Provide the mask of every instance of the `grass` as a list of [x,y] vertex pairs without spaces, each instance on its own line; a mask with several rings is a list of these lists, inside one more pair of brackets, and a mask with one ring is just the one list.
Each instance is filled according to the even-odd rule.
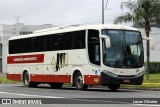
[[149,76],[149,80],[146,80],[146,74],[144,77],[144,83],[160,83],[160,73],[156,74],[150,74]]
[[125,88],[134,89],[160,89],[160,85],[121,85],[121,88]]
[[15,81],[9,80],[5,77],[0,77],[0,82],[2,83],[9,84],[20,83],[20,81]]
[[150,74],[149,76],[149,80],[146,79],[146,73],[144,76],[144,80],[142,85],[123,85],[120,87],[124,88],[128,88],[139,89],[152,88],[160,88],[160,73],[156,74]]

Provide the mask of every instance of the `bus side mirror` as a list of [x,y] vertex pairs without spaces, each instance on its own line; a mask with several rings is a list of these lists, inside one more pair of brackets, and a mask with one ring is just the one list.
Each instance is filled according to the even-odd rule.
[[152,38],[144,37],[143,36],[143,40],[149,40],[150,45],[150,49],[154,50],[155,47],[154,42]]
[[110,37],[106,35],[102,35],[99,37],[105,40],[106,48],[110,48],[111,46],[111,44]]

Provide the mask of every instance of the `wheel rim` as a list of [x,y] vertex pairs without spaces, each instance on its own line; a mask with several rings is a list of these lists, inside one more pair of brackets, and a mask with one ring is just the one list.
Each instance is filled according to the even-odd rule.
[[78,76],[77,79],[76,83],[78,88],[79,88],[83,85],[83,81],[82,76]]
[[29,78],[27,74],[25,76],[24,82],[27,87],[29,83]]

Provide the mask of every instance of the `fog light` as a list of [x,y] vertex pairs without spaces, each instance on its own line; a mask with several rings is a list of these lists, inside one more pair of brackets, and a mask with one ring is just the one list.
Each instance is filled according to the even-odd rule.
[[103,70],[102,72],[111,76],[116,77],[117,77],[117,75],[113,73],[106,70]]

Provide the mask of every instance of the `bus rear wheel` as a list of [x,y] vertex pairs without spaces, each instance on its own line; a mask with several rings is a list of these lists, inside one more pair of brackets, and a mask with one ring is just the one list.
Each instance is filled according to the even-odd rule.
[[119,89],[120,85],[121,84],[109,84],[108,87],[111,91],[117,91]]
[[83,84],[83,78],[80,72],[79,71],[76,75],[74,81],[75,79],[74,83],[75,81],[75,85],[77,89],[78,90],[86,90],[88,87],[88,85]]
[[64,83],[50,83],[51,88],[59,89],[62,88],[63,84]]
[[32,82],[29,80],[29,76],[28,72],[25,72],[23,78],[23,82],[25,87],[37,87],[38,84],[34,82]]

